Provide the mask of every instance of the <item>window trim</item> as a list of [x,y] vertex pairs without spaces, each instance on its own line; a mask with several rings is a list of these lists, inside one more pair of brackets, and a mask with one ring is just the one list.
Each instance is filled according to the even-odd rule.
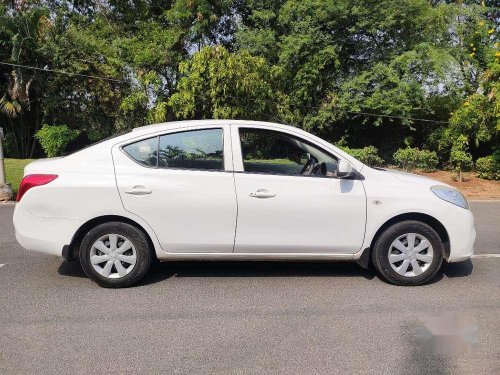
[[[225,130],[224,127],[210,127],[208,128],[202,128],[188,129],[157,134],[152,136],[150,135],[132,142],[124,144],[119,146],[120,151],[124,153],[128,158],[141,167],[150,169],[159,170],[172,170],[193,171],[216,172],[226,172],[225,151],[224,135]],[[222,169],[210,169],[192,168],[170,167],[159,167],[160,136],[191,132],[202,131],[204,130],[221,130],[222,158]],[[151,166],[143,165],[128,154],[123,148],[132,144],[148,140],[153,138],[157,138],[157,149],[156,166]]]
[[[234,171],[234,173],[265,175],[273,176],[294,177],[326,178],[330,179],[332,178],[337,179],[341,179],[341,178],[334,176],[311,175],[295,174],[287,174],[276,172],[259,172],[245,171],[243,152],[240,133],[241,129],[245,129],[261,131],[265,131],[283,134],[296,139],[313,147],[318,149],[338,161],[339,157],[335,155],[314,143],[294,134],[293,134],[277,129],[264,128],[248,126],[239,126],[237,130],[237,134],[238,144],[240,152],[241,163],[243,170],[241,171]],[[355,176],[352,178],[347,179],[360,179]]]

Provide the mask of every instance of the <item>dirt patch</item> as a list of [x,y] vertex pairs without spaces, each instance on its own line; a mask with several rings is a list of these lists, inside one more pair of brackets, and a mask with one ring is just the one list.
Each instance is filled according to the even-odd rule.
[[477,200],[500,199],[500,181],[492,181],[479,178],[473,173],[465,173],[465,182],[459,182],[455,181],[456,175],[454,172],[446,171],[438,171],[427,173],[419,171],[415,171],[414,173],[422,175],[444,182],[457,188],[465,195],[467,199]]

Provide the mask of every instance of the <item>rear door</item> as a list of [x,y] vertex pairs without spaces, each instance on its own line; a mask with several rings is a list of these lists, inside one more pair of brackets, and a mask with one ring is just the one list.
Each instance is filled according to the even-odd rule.
[[113,152],[117,185],[125,209],[145,220],[155,232],[163,249],[169,252],[231,252],[233,248],[237,209],[232,168],[231,146],[228,125],[221,125],[185,129],[144,137],[115,146]]

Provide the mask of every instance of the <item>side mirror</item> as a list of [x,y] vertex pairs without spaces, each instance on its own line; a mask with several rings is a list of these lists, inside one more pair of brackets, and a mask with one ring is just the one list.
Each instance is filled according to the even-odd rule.
[[341,158],[338,162],[337,173],[337,177],[340,178],[346,178],[351,177],[354,175],[354,171],[350,163],[342,159]]

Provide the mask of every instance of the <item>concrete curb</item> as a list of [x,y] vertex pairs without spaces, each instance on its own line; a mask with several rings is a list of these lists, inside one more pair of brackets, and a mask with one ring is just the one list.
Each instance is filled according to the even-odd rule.
[[496,203],[500,203],[500,199],[488,199],[480,200],[482,199],[477,199],[475,200],[468,200],[468,202],[472,202],[476,203],[477,202],[485,202]]

